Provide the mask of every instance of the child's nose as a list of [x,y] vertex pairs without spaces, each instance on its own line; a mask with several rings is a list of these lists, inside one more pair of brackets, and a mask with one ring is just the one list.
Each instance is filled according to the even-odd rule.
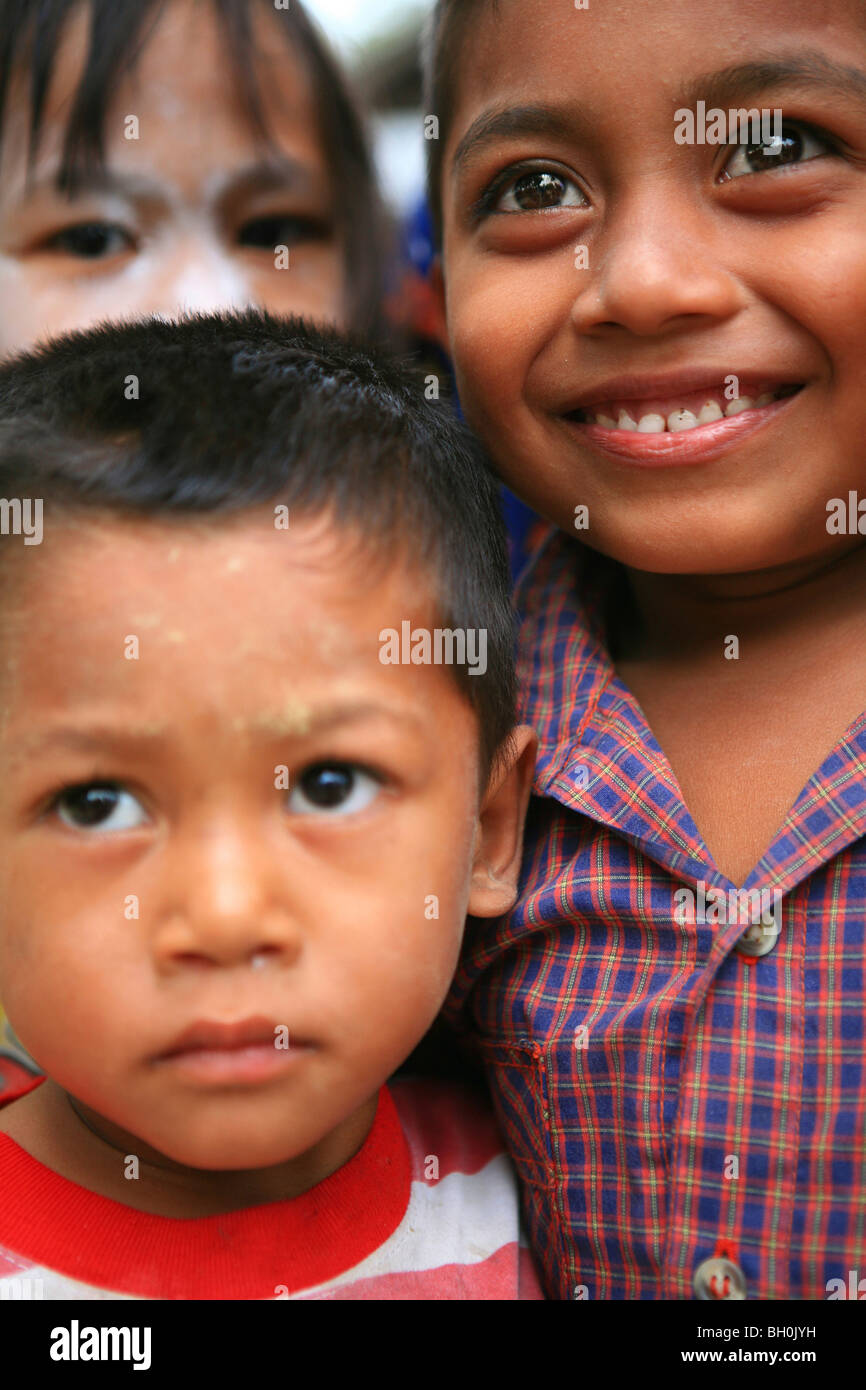
[[167,249],[160,273],[159,311],[172,319],[182,312],[207,313],[240,310],[253,305],[253,296],[245,275],[228,248],[201,235],[196,235]]
[[[252,827],[223,827],[178,844],[166,860],[152,944],[161,967],[170,969],[193,964],[230,966],[265,962],[294,963],[302,951],[303,936],[301,921],[303,898],[297,878],[293,883],[286,873],[285,855],[277,855],[275,847]],[[141,902],[141,918],[146,919],[147,903]]]
[[657,191],[650,196],[636,196],[619,207],[595,240],[589,254],[590,268],[579,271],[578,292],[572,308],[572,320],[582,334],[618,326],[637,336],[653,336],[685,326],[722,321],[734,315],[746,302],[736,276],[727,268],[724,247],[715,229],[708,228],[698,209],[678,206],[672,189],[666,199]]

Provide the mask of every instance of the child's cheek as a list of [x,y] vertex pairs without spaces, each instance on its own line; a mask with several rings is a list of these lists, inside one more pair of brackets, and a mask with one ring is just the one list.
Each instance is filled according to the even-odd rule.
[[565,332],[571,341],[570,314],[575,295],[574,272],[568,273],[569,262],[561,252],[541,259],[497,256],[475,260],[477,276],[458,274],[453,285],[449,285],[447,305],[449,338],[463,406],[483,414],[502,428],[503,413],[525,400],[536,362],[545,361]]
[[377,910],[356,918],[357,927],[350,942],[336,943],[316,968],[334,1005],[330,1018],[338,1037],[350,1051],[358,1044],[351,1023],[352,1018],[380,1019],[381,1035],[368,1031],[367,1036],[377,1055],[380,1048],[394,1050],[396,1066],[428,1030],[443,1003],[457,967],[464,933],[472,864],[455,844],[452,862],[436,864],[432,859],[406,883],[392,882]]

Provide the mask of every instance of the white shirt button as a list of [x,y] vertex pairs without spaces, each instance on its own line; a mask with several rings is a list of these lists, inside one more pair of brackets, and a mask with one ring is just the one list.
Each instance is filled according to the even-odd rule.
[[693,1284],[697,1299],[707,1301],[714,1300],[729,1301],[746,1299],[746,1282],[742,1271],[737,1264],[728,1259],[716,1256],[705,1260],[695,1270]]
[[765,923],[759,921],[748,926],[746,930],[735,945],[735,950],[741,955],[752,958],[765,956],[777,945],[779,930],[775,922]]

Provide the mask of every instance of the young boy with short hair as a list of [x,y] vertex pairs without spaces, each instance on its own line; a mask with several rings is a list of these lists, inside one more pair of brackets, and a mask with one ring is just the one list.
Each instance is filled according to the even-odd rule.
[[[498,915],[513,903],[534,749],[531,731],[514,727],[512,627],[506,556],[495,483],[460,425],[389,361],[298,325],[251,314],[93,330],[21,358],[0,372],[0,595],[0,990],[17,1034],[46,1074],[5,1098],[0,1114],[0,1290],[37,1280],[44,1298],[541,1298],[527,1250],[519,1244],[517,1184],[481,1101],[440,1083],[386,1082],[435,1019],[456,964],[466,913]],[[407,624],[412,643],[396,660],[392,639]]]
[[866,27],[861,0],[725,5],[699,0],[578,5],[538,0],[441,0],[435,11],[427,110],[439,119],[438,140],[430,141],[431,199],[441,232],[444,305],[462,404],[506,482],[553,525],[521,587],[524,712],[541,744],[518,904],[503,924],[473,923],[448,1010],[478,1038],[525,1193],[532,1238],[550,1293],[561,1298],[817,1299],[846,1296],[866,1248],[866,995],[866,558],[864,320],[866,309]]

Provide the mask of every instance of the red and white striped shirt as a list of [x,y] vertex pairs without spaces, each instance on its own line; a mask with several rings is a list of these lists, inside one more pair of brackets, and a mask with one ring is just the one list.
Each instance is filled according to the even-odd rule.
[[[87,1190],[42,1165],[6,1134],[0,1134],[0,1296],[54,1299],[155,1299],[462,1300],[539,1299],[543,1297],[528,1250],[520,1237],[517,1184],[491,1114],[475,1094],[438,1081],[400,1079],[381,1089],[374,1124],[362,1148],[342,1169],[297,1198],[205,1218],[179,1219],[147,1214]],[[4,1105],[43,1082],[41,1076],[2,1096]]]

